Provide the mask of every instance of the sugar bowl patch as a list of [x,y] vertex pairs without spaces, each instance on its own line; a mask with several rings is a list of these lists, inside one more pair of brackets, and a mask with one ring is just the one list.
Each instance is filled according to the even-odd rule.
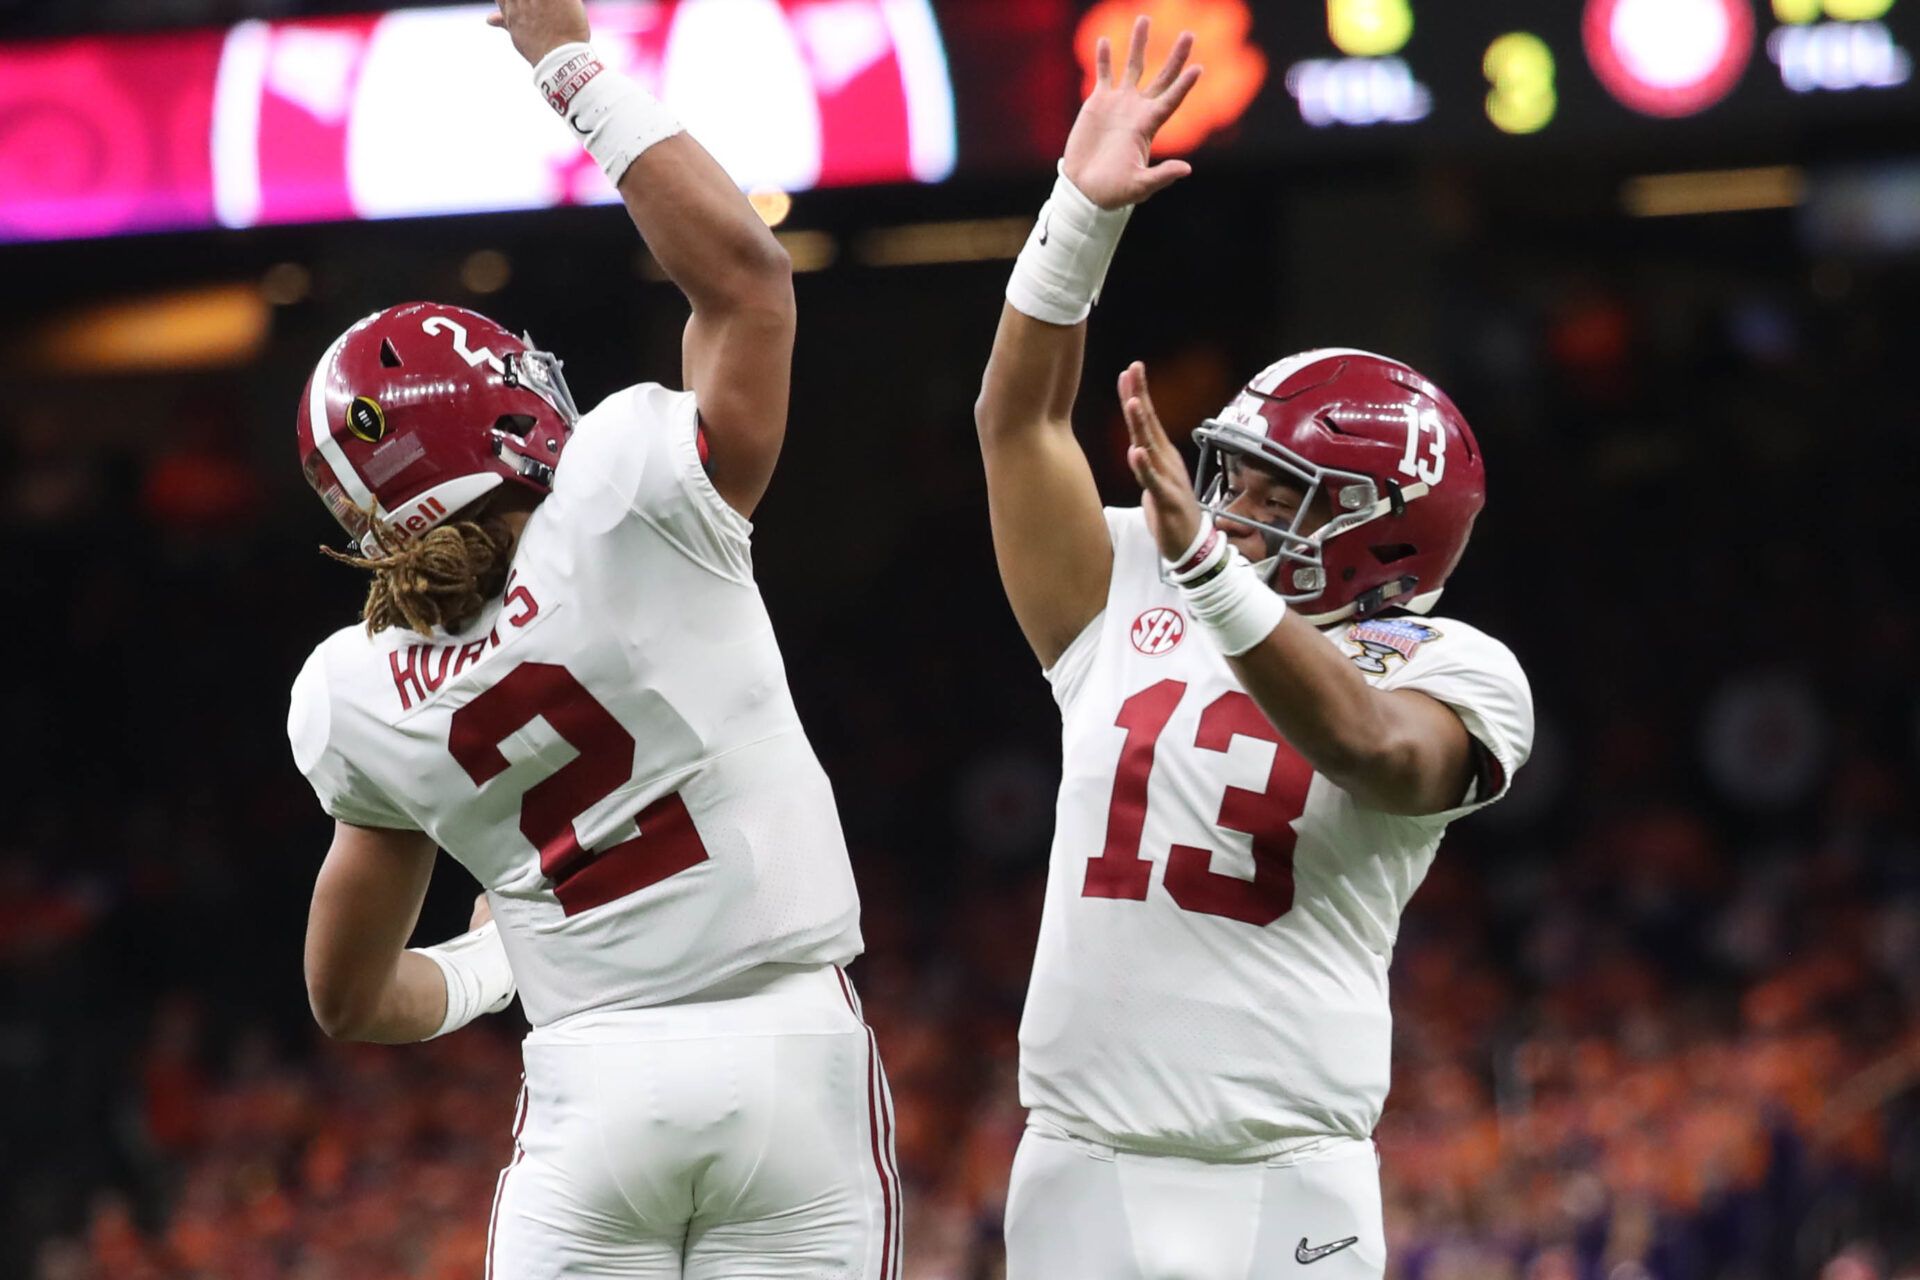
[[1360,651],[1351,656],[1355,666],[1365,673],[1378,675],[1387,673],[1391,658],[1409,662],[1423,643],[1440,638],[1441,633],[1431,626],[1406,618],[1384,618],[1358,622],[1349,627],[1345,640]]

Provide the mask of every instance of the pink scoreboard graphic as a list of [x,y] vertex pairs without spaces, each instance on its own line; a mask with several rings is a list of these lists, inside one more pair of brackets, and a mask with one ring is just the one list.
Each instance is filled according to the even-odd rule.
[[[0,240],[66,239],[155,230],[430,215],[612,202],[615,192],[531,86],[527,66],[485,19],[491,5],[311,20],[245,23],[225,31],[75,39],[9,46],[0,57]],[[661,0],[591,5],[597,48],[669,103],[744,188],[808,189],[812,187],[944,180],[955,163],[954,105],[946,55],[929,0]]]

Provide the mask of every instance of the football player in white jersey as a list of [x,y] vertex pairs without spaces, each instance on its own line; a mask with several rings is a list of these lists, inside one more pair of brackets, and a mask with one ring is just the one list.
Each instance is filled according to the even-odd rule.
[[1152,81],[1145,81],[1146,19],[1139,20],[1119,76],[1105,41],[1097,47],[1098,82],[1070,133],[1058,181],[1016,266],[977,409],[996,555],[1011,606],[1051,684],[1063,718],[1063,771],[1043,923],[1021,1034],[1021,1092],[1031,1116],[1012,1171],[1005,1225],[1011,1280],[1230,1280],[1290,1276],[1380,1278],[1386,1258],[1373,1132],[1388,1088],[1390,1044],[1387,974],[1398,922],[1451,820],[1499,797],[1531,749],[1532,711],[1527,681],[1507,648],[1464,623],[1430,615],[1484,498],[1483,463],[1469,427],[1445,394],[1404,364],[1352,349],[1309,352],[1271,365],[1195,434],[1201,453],[1197,492],[1154,412],[1139,364],[1118,380],[1142,506],[1104,509],[1071,425],[1087,319],[1131,207],[1189,172],[1183,161],[1150,162],[1150,143],[1197,78],[1184,34]]
[[[579,415],[553,357],[475,313],[428,303],[388,308],[351,327],[320,358],[299,409],[300,446],[308,479],[349,533],[372,580],[364,621],[326,638],[297,677],[288,726],[295,758],[337,826],[313,893],[305,965],[315,1017],[335,1037],[398,1043],[440,1036],[520,995],[530,1024],[511,1162],[499,1179],[489,1232],[488,1277],[897,1277],[901,1209],[886,1083],[843,965],[861,951],[858,904],[833,795],[797,718],[774,635],[752,576],[748,519],[768,483],[785,429],[794,321],[790,268],[782,250],[722,169],[654,99],[594,56],[580,0],[504,0],[502,21],[543,92],[613,179],[647,245],[693,306],[683,345],[685,392],[643,382]],[[439,846],[485,887],[473,931],[442,945],[407,950]]]

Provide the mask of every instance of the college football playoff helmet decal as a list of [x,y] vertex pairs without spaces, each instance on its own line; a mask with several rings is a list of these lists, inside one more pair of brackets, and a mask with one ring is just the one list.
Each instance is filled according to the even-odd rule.
[[[1277,361],[1252,380],[1226,409],[1193,432],[1201,451],[1195,481],[1198,498],[1217,518],[1261,529],[1270,546],[1270,585],[1314,625],[1371,616],[1393,606],[1424,614],[1431,610],[1463,551],[1485,499],[1484,461],[1469,425],[1446,394],[1406,364],[1364,351],[1329,347]],[[1306,489],[1305,497],[1290,525],[1265,524],[1224,512],[1233,497],[1233,472],[1243,458],[1256,460]],[[1314,511],[1332,512],[1316,529],[1309,527]]]
[[560,360],[473,311],[434,303],[408,303],[376,312],[352,326],[331,344],[310,377],[298,411],[298,441],[306,479],[363,554],[392,553],[506,482],[545,493],[579,413],[562,377]]

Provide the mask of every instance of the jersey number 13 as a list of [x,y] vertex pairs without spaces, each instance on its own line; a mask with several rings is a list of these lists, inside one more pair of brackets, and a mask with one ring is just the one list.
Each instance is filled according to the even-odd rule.
[[[1297,836],[1291,824],[1303,814],[1313,770],[1287,743],[1249,696],[1236,690],[1219,695],[1201,714],[1194,746],[1224,754],[1236,735],[1274,743],[1274,757],[1265,788],[1259,792],[1228,786],[1216,820],[1223,827],[1249,834],[1255,875],[1249,880],[1213,871],[1211,850],[1176,844],[1170,850],[1164,880],[1167,892],[1181,908],[1265,927],[1290,910],[1294,896],[1293,858]],[[1141,856],[1150,777],[1158,742],[1189,687],[1184,682],[1167,678],[1125,700],[1115,723],[1128,731],[1115,776],[1103,852],[1088,859],[1082,897],[1145,900],[1153,863]]]

